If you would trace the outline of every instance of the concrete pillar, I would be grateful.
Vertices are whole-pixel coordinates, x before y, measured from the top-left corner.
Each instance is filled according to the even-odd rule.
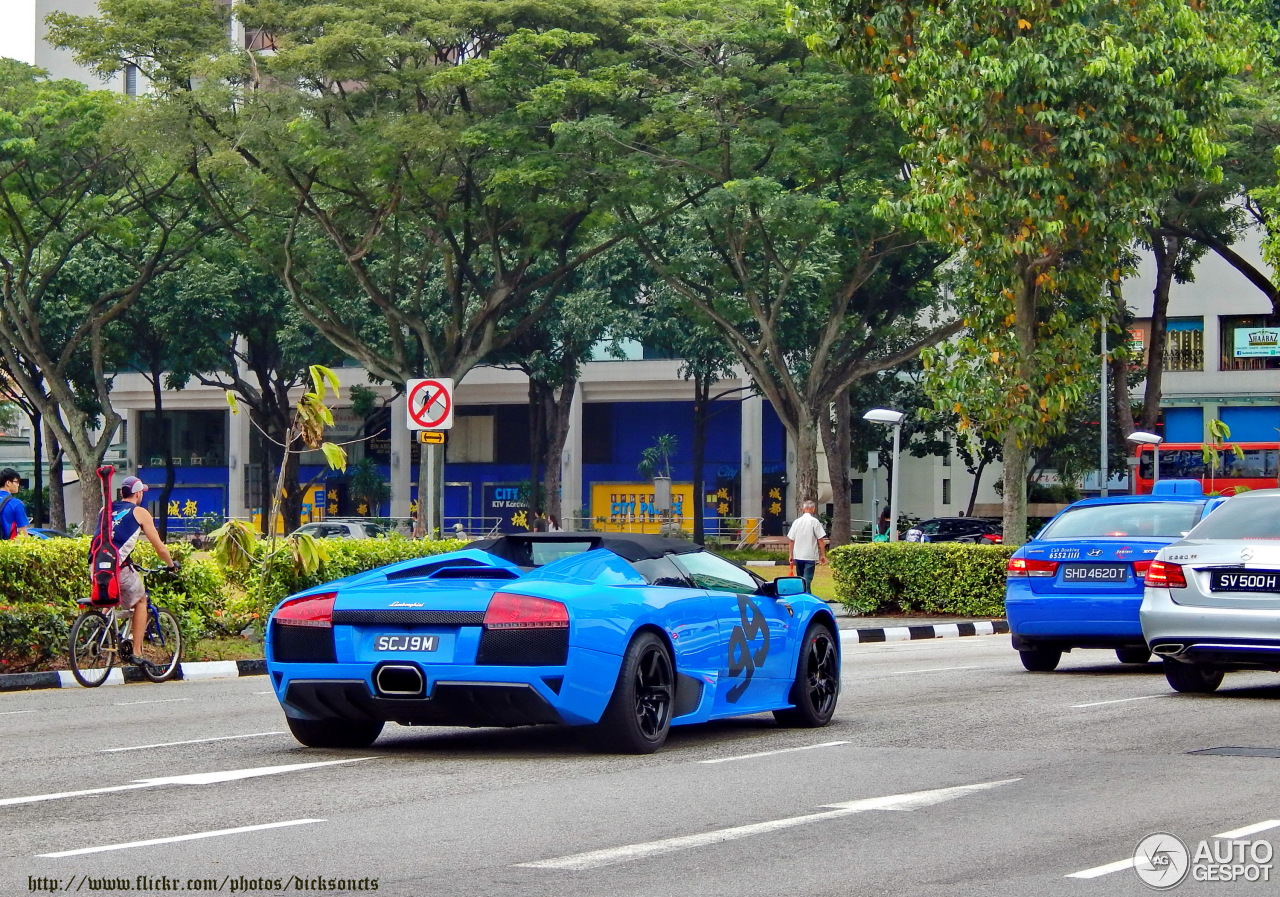
[[[247,406],[242,405],[237,413],[229,414],[227,455],[228,469],[227,516],[233,518],[247,519],[252,510],[247,506],[246,483],[246,469],[250,462],[251,425]]]
[[[412,483],[414,479],[412,468],[412,439],[416,437],[416,432],[408,430],[406,397],[402,394],[392,402],[390,414],[390,462],[391,514],[392,518],[409,518]]]
[[[564,530],[577,530],[581,525],[577,517],[584,503],[583,497],[582,454],[584,384],[579,382],[573,396],[569,412],[569,425],[561,463],[561,525]]]
[[[740,466],[741,473],[740,482],[740,513],[743,518],[763,518],[763,398],[756,394],[743,400],[741,407]],[[701,497],[695,497],[701,507]]]

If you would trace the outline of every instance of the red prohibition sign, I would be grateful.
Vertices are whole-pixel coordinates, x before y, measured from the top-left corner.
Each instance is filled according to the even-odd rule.
[[[408,410],[411,417],[416,424],[427,429],[433,429],[448,419],[450,415],[452,402],[449,391],[445,385],[433,380],[424,380],[415,385],[408,398]]]

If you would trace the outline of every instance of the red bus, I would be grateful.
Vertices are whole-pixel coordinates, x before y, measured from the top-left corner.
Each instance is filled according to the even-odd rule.
[[[1227,442],[1222,446],[1212,444],[1208,447],[1217,451],[1217,463],[1213,463],[1212,453],[1206,458],[1206,443],[1166,443],[1159,446],[1160,479],[1195,479],[1201,482],[1206,494],[1232,495],[1239,491],[1280,487],[1280,442]],[[1154,469],[1152,445],[1141,445],[1138,452],[1139,463],[1133,491],[1137,494],[1151,494]]]

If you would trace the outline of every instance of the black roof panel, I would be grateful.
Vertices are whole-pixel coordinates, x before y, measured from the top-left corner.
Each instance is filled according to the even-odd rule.
[[[490,553],[521,566],[530,566],[530,545],[534,543],[591,542],[591,550],[603,548],[628,561],[636,561],[661,557],[667,554],[683,554],[703,550],[701,545],[685,539],[645,534],[587,532],[534,533],[510,534],[471,543],[470,548]]]

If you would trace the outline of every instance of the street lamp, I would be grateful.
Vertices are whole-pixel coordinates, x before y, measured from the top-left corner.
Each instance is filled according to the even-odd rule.
[[[1151,432],[1136,431],[1127,436],[1127,441],[1135,446],[1148,445],[1153,446],[1153,483],[1158,482],[1160,478],[1159,447],[1164,438]],[[1135,493],[1137,474],[1140,467],[1135,465],[1131,473],[1130,488],[1130,494]]]
[[[902,412],[890,409],[877,408],[866,412],[863,416],[864,420],[874,423],[893,426],[893,457],[890,484],[890,523],[888,537],[891,542],[897,542],[898,499],[899,459],[901,424],[906,415]]]

